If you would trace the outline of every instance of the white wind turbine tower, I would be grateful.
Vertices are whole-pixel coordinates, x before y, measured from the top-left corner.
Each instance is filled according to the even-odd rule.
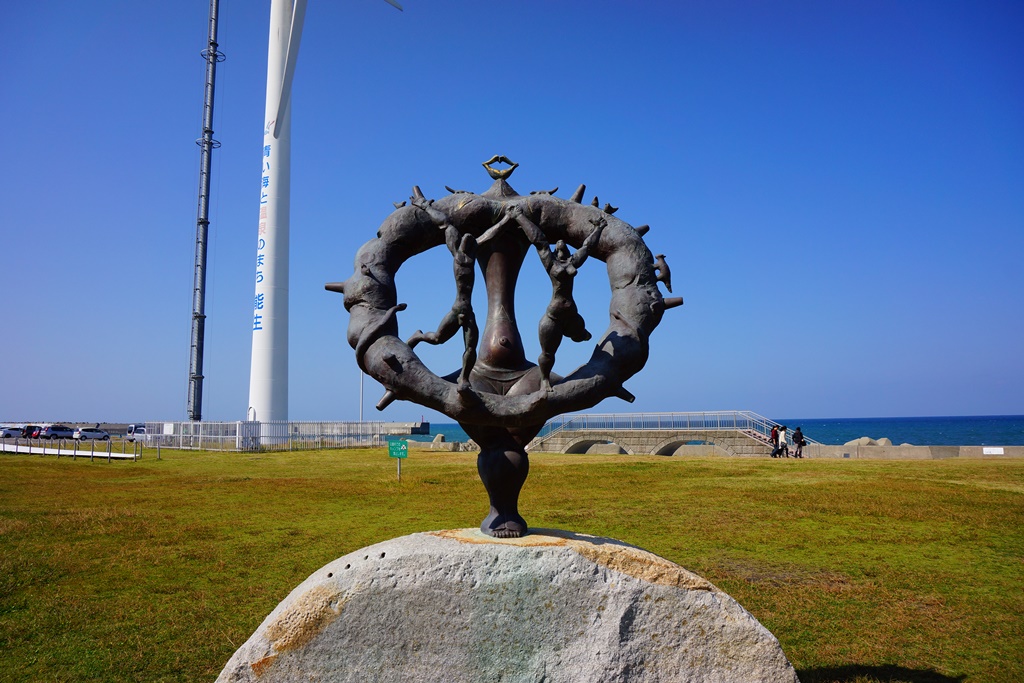
[[[289,291],[290,99],[306,7],[306,0],[271,0],[271,6],[264,139],[263,147],[258,237],[255,270],[255,286],[248,419],[263,422],[288,420],[288,301]],[[393,0],[385,0],[400,10],[401,6]]]

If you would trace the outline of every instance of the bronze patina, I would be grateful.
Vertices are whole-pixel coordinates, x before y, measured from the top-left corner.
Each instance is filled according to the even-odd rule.
[[[495,183],[483,194],[448,189],[451,195],[435,201],[427,199],[416,186],[409,203],[399,203],[377,232],[355,255],[355,273],[345,282],[325,285],[328,290],[342,292],[350,319],[347,336],[360,368],[388,389],[377,406],[381,410],[396,399],[413,401],[452,417],[480,447],[478,471],[490,498],[490,510],[480,530],[499,538],[525,535],[529,527],[518,511],[518,498],[530,467],[525,447],[551,417],[586,409],[613,395],[631,402],[634,398],[622,385],[647,363],[649,335],[660,322],[665,310],[683,304],[682,297],[663,298],[657,284],[661,280],[671,292],[668,267],[662,254],[656,261],[642,238],[649,226],[634,227],[613,216],[617,207],[582,204],[584,184],[567,201],[554,196],[557,189],[520,196],[507,182],[518,165],[502,155],[483,163]],[[394,275],[407,259],[443,244],[451,251],[457,298],[434,332],[415,331],[406,341],[399,336],[398,313],[407,307],[398,301]],[[605,262],[611,290],[608,329],[599,337],[589,361],[562,378],[551,371],[563,336],[579,343],[593,338],[573,299],[573,278],[588,258]],[[552,298],[538,326],[541,354],[536,364],[526,358],[515,313],[515,290],[521,266],[533,246],[552,282]],[[461,369],[439,377],[423,364],[413,349],[418,343],[443,344],[461,329],[465,348]],[[487,315],[481,335],[471,305],[477,265],[481,271],[487,295]]]

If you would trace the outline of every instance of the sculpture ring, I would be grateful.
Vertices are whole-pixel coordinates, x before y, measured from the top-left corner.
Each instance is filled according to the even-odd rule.
[[[581,186],[569,201],[544,193],[520,196],[505,182],[510,169],[490,174],[497,176],[494,185],[482,195],[461,191],[436,201],[426,200],[416,187],[410,204],[397,209],[383,221],[375,237],[357,251],[354,274],[344,283],[327,287],[344,293],[344,305],[351,315],[346,339],[357,352],[359,366],[387,388],[392,398],[411,400],[443,413],[462,424],[520,426],[541,425],[553,415],[590,408],[611,395],[633,400],[622,384],[642,368],[648,356],[648,337],[661,320],[664,310],[683,303],[681,298],[664,299],[658,288],[654,259],[642,237],[648,227],[635,228],[612,215],[610,210],[580,203],[585,186]],[[405,308],[398,300],[394,276],[405,260],[445,242],[445,227],[480,241],[479,263],[487,286],[490,305],[503,294],[496,289],[514,289],[518,269],[532,241],[562,242],[579,250],[600,221],[604,228],[588,254],[606,264],[611,293],[608,328],[599,338],[589,361],[555,383],[549,392],[536,392],[536,380],[523,384],[513,381],[495,390],[493,382],[484,391],[460,392],[455,382],[437,375],[424,365],[411,347],[399,337],[397,312]],[[481,367],[474,370],[474,381],[495,370],[521,380],[532,366],[504,347],[521,346],[512,311],[511,329],[504,329],[489,305],[488,326],[481,339]],[[540,230],[544,238],[528,239],[521,216]],[[500,267],[512,274],[489,275]],[[511,162],[502,156],[485,163]]]

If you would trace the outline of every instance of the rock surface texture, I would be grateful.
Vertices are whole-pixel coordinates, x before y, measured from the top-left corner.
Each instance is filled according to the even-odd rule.
[[[314,573],[277,606],[248,641],[234,654],[217,680],[221,682],[320,681],[488,681],[553,683],[614,682],[797,682],[797,677],[775,637],[738,603],[704,579],[660,557],[620,541],[554,530],[535,530],[520,539],[497,539],[471,529],[414,534],[373,545],[335,560]]]

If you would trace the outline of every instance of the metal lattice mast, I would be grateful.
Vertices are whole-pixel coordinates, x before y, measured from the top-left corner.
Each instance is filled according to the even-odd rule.
[[[202,137],[196,141],[201,150],[201,163],[198,202],[190,356],[188,410],[189,420],[201,421],[202,409],[203,362],[205,327],[205,299],[207,244],[209,221],[209,197],[212,150],[219,147],[220,143],[213,139],[213,122],[216,64],[224,60],[225,56],[218,50],[217,33],[219,0],[210,0],[208,46],[200,53],[207,62],[206,71]]]

